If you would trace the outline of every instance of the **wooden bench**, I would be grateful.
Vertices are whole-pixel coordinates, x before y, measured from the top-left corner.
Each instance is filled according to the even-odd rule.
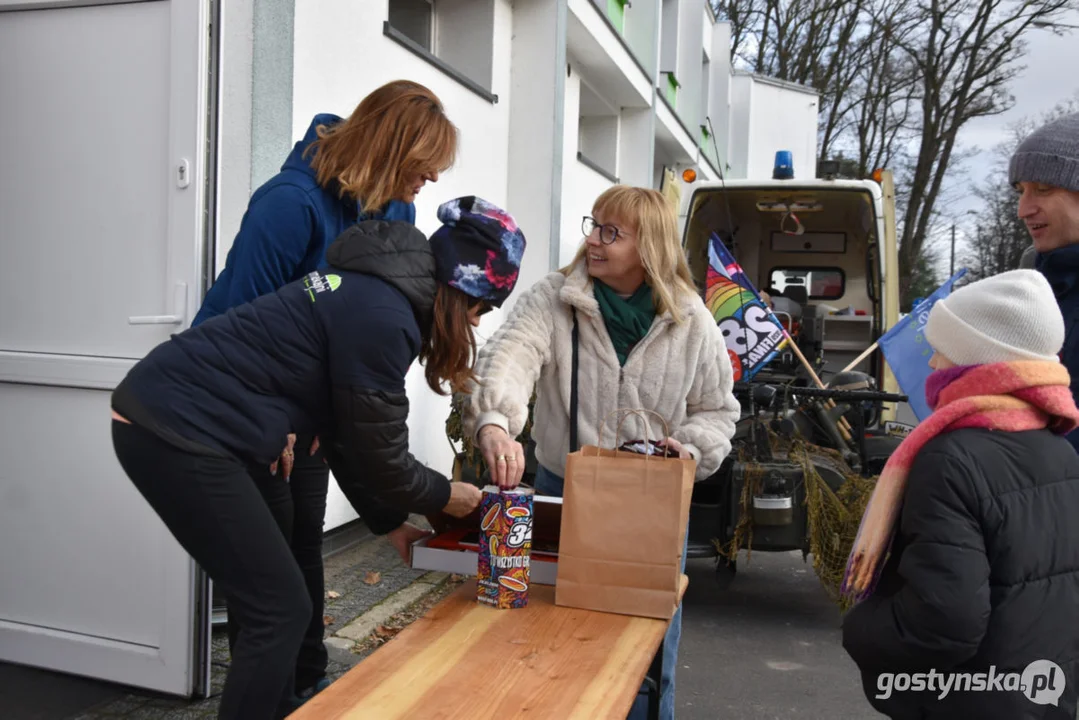
[[[295,720],[434,718],[477,720],[484,718],[564,718],[625,720],[647,674],[658,684],[662,643],[670,621],[598,612],[555,606],[553,586],[532,585],[526,609],[498,610],[477,603],[475,581],[471,579],[289,717]],[[650,715],[658,712],[658,692],[652,693]],[[689,580],[683,575],[681,589],[683,595]]]

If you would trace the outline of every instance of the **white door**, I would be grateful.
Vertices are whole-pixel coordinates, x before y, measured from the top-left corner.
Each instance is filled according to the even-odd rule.
[[[137,358],[189,324],[201,296],[206,200],[210,57],[210,0],[165,0],[134,2],[0,1],[0,659],[184,695],[202,692],[208,676],[206,605],[208,583],[123,473],[111,446],[109,393]]]

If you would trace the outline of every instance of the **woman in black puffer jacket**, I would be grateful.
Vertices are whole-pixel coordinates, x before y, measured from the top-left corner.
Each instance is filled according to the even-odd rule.
[[[860,668],[866,696],[876,709],[894,719],[966,720],[1055,718],[1074,720],[1079,676],[1079,505],[1079,457],[1064,436],[1079,423],[1079,415],[1069,389],[1069,374],[1056,357],[1064,341],[1064,323],[1047,280],[1034,270],[1015,270],[960,288],[932,308],[925,334],[935,353],[925,394],[934,411],[899,447],[877,484],[852,553],[845,584],[862,600],[843,619],[843,645]],[[889,540],[892,553],[880,568]]]
[[[298,705],[291,676],[311,612],[311,602],[301,570],[247,468],[267,467],[280,456],[290,434],[319,434],[338,485],[375,534],[387,535],[403,556],[420,530],[405,522],[409,513],[467,515],[480,503],[478,488],[448,479],[415,459],[409,451],[407,373],[417,357],[424,363],[428,385],[437,392],[461,387],[470,379],[476,344],[471,331],[481,314],[506,300],[516,283],[525,243],[511,216],[471,196],[444,204],[438,214],[445,224],[429,240],[409,222],[366,221],[347,230],[327,251],[329,265],[254,301],[233,308],[161,344],[135,366],[113,393],[113,438],[117,456],[128,476],[188,553],[222,589],[239,629],[218,717],[257,720],[283,717]]]

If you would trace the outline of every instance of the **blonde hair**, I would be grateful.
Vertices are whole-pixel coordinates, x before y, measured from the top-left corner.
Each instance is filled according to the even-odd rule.
[[[457,147],[457,129],[449,120],[438,97],[426,87],[412,81],[398,80],[386,84],[367,95],[346,120],[329,127],[321,124],[316,130],[318,137],[305,152],[315,154],[311,164],[320,186],[327,188],[336,180],[342,195],[350,195],[362,203],[364,212],[377,210],[406,190],[405,184],[420,174],[448,169],[454,163]]]
[[[622,185],[617,185],[608,189],[597,198],[593,206],[593,214],[601,215],[608,221],[615,218],[636,227],[636,246],[646,274],[646,281],[652,290],[657,313],[669,312],[677,324],[685,320],[679,308],[679,299],[687,295],[696,296],[697,292],[679,239],[676,214],[669,200],[656,190]],[[567,276],[584,258],[588,250],[587,243],[583,243],[570,265],[560,271]]]

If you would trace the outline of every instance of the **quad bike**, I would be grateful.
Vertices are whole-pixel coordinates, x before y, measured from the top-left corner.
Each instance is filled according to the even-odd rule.
[[[743,407],[732,442],[732,450],[716,473],[695,485],[690,513],[688,558],[716,557],[718,581],[725,587],[737,572],[736,556],[740,550],[779,552],[801,550],[804,560],[811,551],[820,553],[820,534],[836,542],[857,522],[874,480],[901,439],[874,428],[880,420],[882,402],[906,402],[906,396],[876,391],[872,377],[858,372],[838,373],[825,389],[754,382],[736,383],[734,391]],[[821,502],[828,503],[833,518],[844,518],[845,528],[822,527]],[[833,566],[846,554],[836,546],[828,562]],[[814,558],[819,576],[828,585],[818,559]],[[835,566],[825,570],[834,576]]]

